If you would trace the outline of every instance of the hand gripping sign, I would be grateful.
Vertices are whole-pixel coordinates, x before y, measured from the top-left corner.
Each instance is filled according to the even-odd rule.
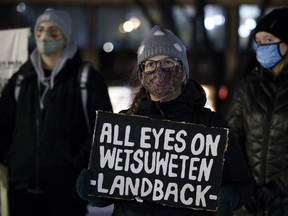
[[[96,118],[92,148],[90,158],[89,168],[93,173],[93,177],[91,181],[91,195],[115,199],[121,199],[153,202],[167,206],[217,211],[217,195],[220,188],[224,159],[224,154],[226,150],[227,146],[228,129],[222,128],[213,128],[195,124],[158,120],[145,117],[130,116],[122,114],[115,114],[99,111],[98,110]]]

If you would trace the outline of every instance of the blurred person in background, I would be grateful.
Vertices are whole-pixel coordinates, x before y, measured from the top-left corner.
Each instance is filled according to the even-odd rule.
[[[66,11],[54,10],[48,10],[39,16],[34,27],[36,46],[29,59],[11,78],[3,90],[0,102],[0,162],[8,166],[8,195],[10,216],[74,216],[85,216],[87,212],[87,203],[80,199],[75,192],[75,181],[81,170],[88,165],[91,143],[91,134],[88,129],[93,127],[95,116],[95,110],[113,111],[105,82],[99,72],[90,67],[87,85],[87,103],[85,108],[88,114],[89,124],[85,120],[84,112],[79,81],[79,73],[84,63],[81,59],[79,50],[71,38],[72,22],[70,15]],[[15,97],[17,88],[20,84],[19,95]]]
[[[222,116],[204,107],[206,102],[206,97],[205,92],[199,83],[189,78],[189,66],[185,47],[180,39],[169,30],[155,26],[141,44],[138,50],[138,67],[132,74],[140,86],[139,91],[136,95],[130,109],[121,112],[130,115],[136,115],[147,116],[156,119],[170,120],[174,121],[195,123],[213,127],[229,127]],[[229,132],[228,148],[225,154],[225,161],[223,171],[221,188],[218,197],[218,211],[216,215],[213,211],[196,210],[185,208],[175,208],[145,201],[141,202],[117,199],[113,200],[89,196],[90,188],[91,171],[87,169],[83,170],[78,178],[76,187],[79,194],[83,199],[88,200],[92,206],[104,206],[114,203],[114,209],[113,216],[164,216],[168,215],[187,216],[210,216],[214,215],[223,216],[231,216],[233,210],[238,208],[245,203],[251,194],[252,190],[252,179],[247,165],[239,145],[234,141],[232,133]]]
[[[254,31],[254,38],[257,45],[256,52],[256,56],[260,66],[251,71],[239,84],[235,92],[227,117],[230,126],[242,147],[254,178],[255,184],[254,195],[244,208],[238,211],[235,215],[283,216],[288,215],[288,53],[288,30],[287,26],[288,14],[288,7],[275,9],[260,19]]]

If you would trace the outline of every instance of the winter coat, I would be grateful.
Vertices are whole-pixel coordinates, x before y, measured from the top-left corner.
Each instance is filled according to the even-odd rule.
[[[242,80],[236,90],[227,118],[230,125],[244,151],[256,184],[257,189],[274,181],[282,194],[277,197],[268,205],[260,208],[264,211],[257,215],[282,216],[288,215],[288,124],[288,67],[279,76],[275,77],[267,70],[256,68],[247,76]],[[247,212],[242,215],[248,215]]]
[[[17,189],[21,189],[33,191],[48,191],[54,189],[75,188],[75,181],[82,168],[87,167],[90,153],[91,140],[91,136],[88,132],[82,105],[78,74],[83,63],[78,52],[75,55],[63,62],[63,66],[53,78],[53,87],[49,81],[45,83],[45,77],[40,77],[34,64],[32,56],[9,80],[2,93],[0,101],[0,158],[1,162],[8,166],[9,178],[9,185]],[[87,109],[90,121],[90,127],[93,128],[95,117],[95,110],[103,110],[112,111],[112,108],[106,85],[100,73],[91,68],[89,74],[87,86]],[[21,84],[21,89],[17,101],[14,96],[15,92],[15,83],[20,73],[24,78]]]
[[[189,80],[182,94],[174,100],[166,102],[158,102],[152,101],[147,98],[143,98],[139,109],[137,115],[147,116],[152,118],[195,123],[210,126],[227,128],[227,125],[224,119],[218,114],[209,110],[211,109],[204,108],[206,101],[206,96],[202,87],[197,83],[191,80]],[[252,189],[252,184],[251,177],[240,148],[234,141],[231,133],[229,133],[229,142],[227,151],[225,154],[225,161],[223,171],[222,186],[229,185],[237,195],[236,208],[242,205],[247,200],[251,193]],[[160,216],[169,215],[194,216],[198,215],[205,216],[216,215],[212,212],[184,208],[174,208],[158,204],[146,202],[140,203],[136,201],[116,200],[107,200],[107,204],[114,203],[114,209],[113,216]],[[105,203],[103,199],[98,199],[99,202],[90,200],[94,205],[105,206]],[[232,199],[232,194],[229,194],[230,198]]]

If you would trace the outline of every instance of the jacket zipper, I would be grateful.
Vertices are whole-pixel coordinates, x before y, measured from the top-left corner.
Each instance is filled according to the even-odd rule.
[[[156,108],[160,113],[162,117],[165,117],[165,115],[163,111],[162,110],[161,106],[161,102],[156,102],[155,105],[156,103]]]
[[[39,175],[40,169],[40,132],[40,118],[43,112],[43,104],[42,99],[40,93],[41,92],[39,89],[39,93],[38,97],[39,101],[40,109],[36,115],[36,152],[35,173],[36,177],[35,184],[35,188],[30,191],[34,193],[37,194],[42,193],[40,186],[40,173]]]
[[[35,173],[36,176],[35,185],[31,185],[32,188],[28,188],[27,190],[29,193],[38,194],[42,193],[41,188],[40,190],[40,185],[39,168],[39,159],[40,141],[40,121],[38,116],[36,119],[36,156]]]

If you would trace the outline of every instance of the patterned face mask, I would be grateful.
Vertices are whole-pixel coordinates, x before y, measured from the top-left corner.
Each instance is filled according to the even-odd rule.
[[[174,69],[176,70],[168,71],[158,67],[155,72],[150,74],[146,74],[142,73],[141,76],[141,82],[143,86],[150,94],[155,96],[161,100],[162,99],[174,94],[175,92],[181,88],[183,83],[185,79],[185,73],[182,68],[181,66],[178,66]]]
[[[281,42],[281,41],[277,43],[276,43],[261,45],[258,46],[256,50],[256,57],[258,61],[264,68],[269,69],[270,69],[276,66],[283,58],[283,57],[280,52],[280,48],[279,46]]]

